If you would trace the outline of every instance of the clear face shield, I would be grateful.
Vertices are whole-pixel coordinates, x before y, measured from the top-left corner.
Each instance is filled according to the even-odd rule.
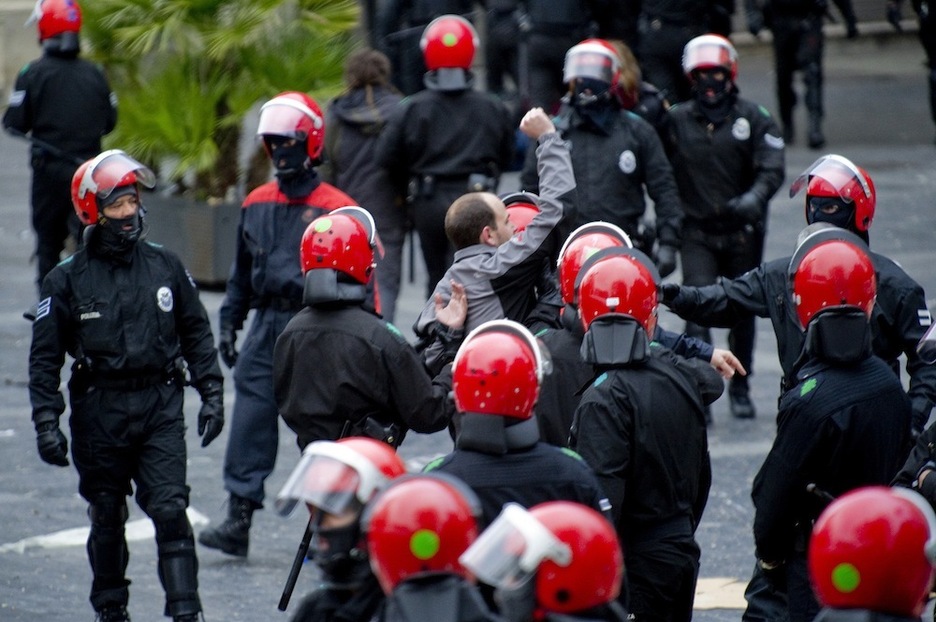
[[[306,447],[299,462],[278,494],[274,504],[278,513],[283,516],[290,515],[300,501],[328,514],[339,515],[355,505],[363,505],[386,480],[380,471],[369,461],[358,453],[332,441],[317,441]]]
[[[839,198],[845,201],[854,202],[857,197],[853,194],[856,188],[863,193],[865,198],[871,199],[872,191],[865,177],[851,161],[836,154],[828,154],[819,158],[793,181],[790,187],[789,196],[793,199],[815,177],[824,180],[829,187],[838,193]]]
[[[155,187],[156,177],[150,169],[120,150],[109,150],[100,154],[93,160],[82,178],[78,191],[79,198],[83,198],[89,193],[95,194],[101,202],[105,202],[115,188],[135,182],[147,188]]]
[[[459,558],[460,563],[481,581],[502,590],[513,590],[530,581],[543,561],[551,560],[560,566],[567,566],[571,561],[571,550],[540,522],[521,506],[515,503],[508,503],[495,520]]]
[[[301,102],[287,97],[277,97],[261,106],[257,135],[262,136],[266,134],[290,137],[302,141],[307,140],[309,132],[305,129],[310,125],[316,129],[321,129],[324,124],[323,119],[310,108]]]

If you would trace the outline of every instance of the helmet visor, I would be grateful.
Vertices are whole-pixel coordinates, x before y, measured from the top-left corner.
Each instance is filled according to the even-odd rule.
[[[105,200],[118,187],[138,183],[148,188],[153,188],[155,184],[155,175],[149,168],[129,156],[121,150],[110,150],[102,153],[93,159],[81,181],[78,192],[79,198],[84,198],[89,192],[97,195],[98,199]]]
[[[386,477],[369,461],[357,452],[333,441],[318,441],[309,445],[305,450],[302,457],[277,496],[274,508],[283,516],[289,515],[300,501],[331,514],[339,515],[354,503],[365,503],[377,489],[386,482]]]
[[[571,563],[571,552],[568,546],[562,542],[548,529],[519,504],[509,502],[495,520],[459,558],[459,562],[483,582],[501,589],[514,588],[527,582],[536,572],[541,562],[548,559],[563,567]]]
[[[589,78],[603,82],[607,84],[612,84],[615,71],[615,61],[607,50],[601,50],[597,45],[593,47],[589,46],[572,52],[566,55],[563,71],[563,82],[568,83],[575,78]]]
[[[708,42],[699,44],[691,44],[686,47],[683,60],[683,68],[685,73],[700,69],[722,68],[728,70],[732,67],[733,61],[731,51],[724,45],[714,42]]]
[[[324,125],[321,117],[308,106],[301,102],[287,97],[277,97],[264,104],[261,109],[257,135],[269,134],[288,137],[303,141],[308,139],[308,130],[302,129],[310,125],[316,129],[320,129]]]
[[[865,177],[851,161],[836,154],[827,154],[818,159],[792,182],[789,194],[791,198],[797,195],[815,177],[822,179],[833,189],[837,192],[839,198],[849,201],[854,201],[855,197],[850,194],[855,191],[856,184],[865,197],[870,199],[872,195],[871,189]]]

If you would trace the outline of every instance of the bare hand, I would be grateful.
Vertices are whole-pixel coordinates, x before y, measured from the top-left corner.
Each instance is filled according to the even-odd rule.
[[[544,134],[557,131],[552,121],[542,108],[536,107],[527,111],[520,123],[519,129],[527,136],[535,140]]]
[[[730,379],[737,373],[742,376],[746,376],[747,372],[739,360],[731,351],[723,349],[715,348],[710,361],[711,366],[718,371],[723,378]]]
[[[447,304],[440,293],[436,293],[434,300],[435,304],[435,316],[437,321],[446,326],[453,329],[459,329],[463,328],[467,315],[467,300],[465,286],[453,280],[450,281],[451,291],[451,296]]]

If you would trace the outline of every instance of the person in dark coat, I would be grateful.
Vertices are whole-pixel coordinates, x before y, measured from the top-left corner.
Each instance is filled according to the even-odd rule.
[[[44,281],[34,323],[29,362],[29,390],[40,457],[49,464],[67,468],[67,440],[58,427],[65,405],[59,386],[66,353],[74,359],[69,385],[72,455],[79,477],[79,493],[87,501],[91,525],[87,547],[93,578],[90,599],[100,621],[117,622],[128,621],[129,580],[125,577],[129,555],[124,529],[128,516],[126,499],[135,484],[137,504],[153,520],[158,555],[157,572],[166,594],[165,614],[180,622],[196,622],[202,609],[198,594],[197,561],[193,532],[185,511],[189,504],[183,400],[186,370],[203,401],[196,423],[204,447],[220,434],[224,422],[223,381],[208,317],[191,277],[176,255],[159,245],[142,239],[144,226],[139,186],[154,187],[155,174],[121,150],[107,150],[78,167],[71,187],[74,210],[86,228],[84,247],[54,267]]]
[[[364,49],[351,54],[345,64],[344,75],[347,91],[333,100],[326,109],[325,122],[327,129],[324,145],[324,160],[318,171],[323,181],[332,184],[352,197],[373,215],[383,250],[377,261],[376,277],[380,314],[390,322],[394,322],[401,279],[404,241],[407,229],[405,189],[393,185],[385,169],[378,165],[374,157],[376,144],[393,110],[403,98],[390,83],[390,63],[386,56],[376,50]]]
[[[70,184],[78,166],[101,151],[101,138],[114,129],[117,119],[117,101],[101,68],[81,58],[79,35],[82,19],[80,6],[75,0],[41,0],[30,19],[36,21],[43,56],[25,66],[17,75],[2,122],[5,130],[31,139],[30,160],[32,171],[31,204],[32,208],[31,223],[36,235],[37,289],[41,288],[43,279],[59,261],[68,237],[81,244],[80,221],[75,215],[70,196]]]
[[[752,498],[755,506],[754,537],[758,565],[773,590],[787,594],[787,614],[791,622],[811,622],[819,610],[808,579],[806,553],[814,523],[829,500],[858,487],[889,484],[904,462],[911,443],[911,406],[903,387],[884,361],[872,354],[870,320],[877,288],[874,264],[857,235],[834,239],[820,232],[803,240],[790,261],[789,274],[796,316],[806,332],[802,362],[797,371],[794,385],[781,397],[774,443],[753,481]]]

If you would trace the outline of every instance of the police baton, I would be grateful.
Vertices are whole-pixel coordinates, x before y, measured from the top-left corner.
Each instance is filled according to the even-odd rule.
[[[816,496],[821,499],[827,503],[832,503],[836,498],[826,491],[820,488],[814,483],[809,483],[806,487],[807,492]]]
[[[311,514],[301,541],[285,584],[284,589],[278,604],[279,611],[285,611],[295,587],[304,560],[307,554],[315,528],[314,521],[314,515]]]
[[[23,139],[40,148],[48,152],[52,155],[60,159],[69,161],[77,165],[82,164],[87,160],[65,151],[47,142],[25,133],[15,128],[7,127],[6,129],[9,134],[15,137]]]

